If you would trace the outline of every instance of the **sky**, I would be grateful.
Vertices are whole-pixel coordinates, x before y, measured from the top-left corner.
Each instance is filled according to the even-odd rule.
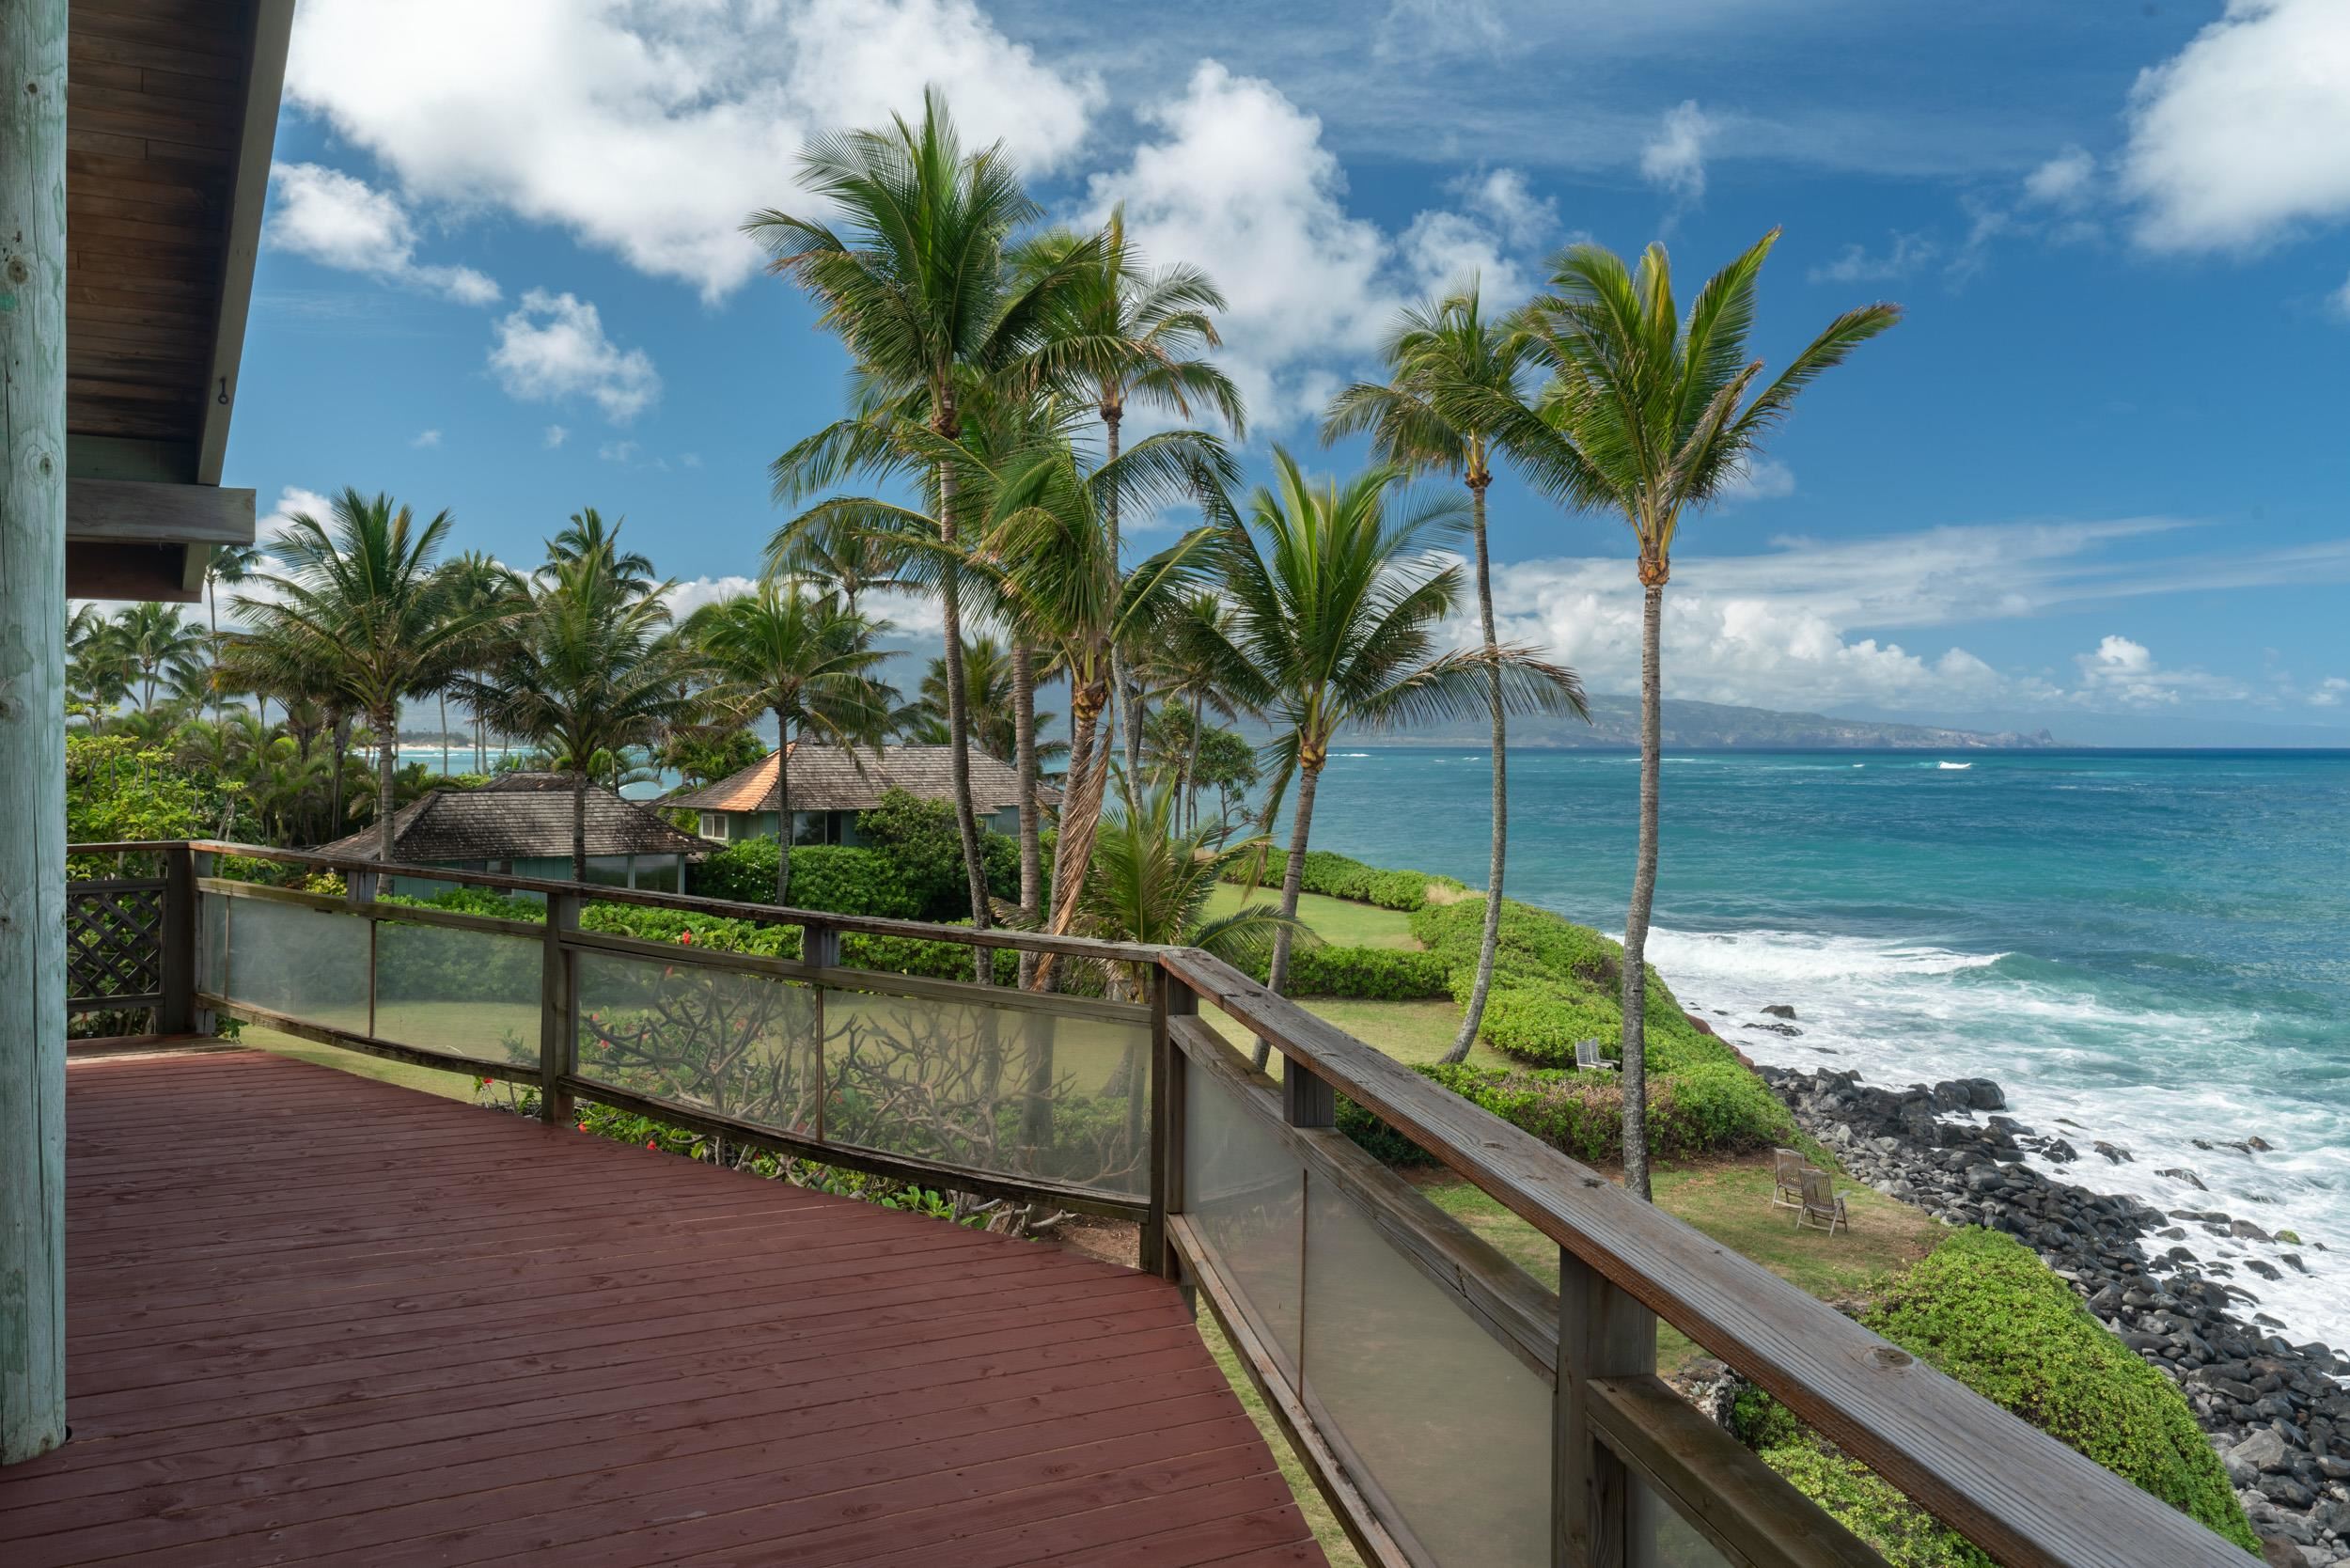
[[[1244,462],[1260,476],[1276,443],[1334,471],[1366,462],[1360,444],[1321,447],[1317,416],[1338,387],[1376,371],[1375,343],[1399,306],[1474,273],[1497,305],[1528,296],[1568,243],[1668,246],[1684,292],[1775,226],[1756,347],[1776,367],[1841,309],[1889,298],[1907,318],[1813,387],[1733,496],[1684,525],[1667,604],[1667,695],[1866,717],[2049,729],[2063,739],[2174,745],[2350,740],[2350,442],[2340,367],[2350,353],[2350,0],[1393,0],[1082,7],[1019,0],[301,0],[226,482],[256,488],[268,528],[348,485],[456,516],[455,542],[525,566],[580,506],[618,514],[688,605],[744,586],[775,526],[767,462],[840,412],[847,360],[739,228],[754,209],[818,212],[793,180],[807,137],[911,111],[936,82],[973,142],[1001,139],[1055,221],[1095,222],[1118,202],[1151,259],[1203,266],[1229,296],[1220,358],[1249,397]],[[1492,489],[1496,590],[1505,635],[1549,649],[1602,693],[1637,688],[1638,593],[1622,523],[1559,511],[1504,475]],[[918,640],[936,614],[903,602],[890,612]]]

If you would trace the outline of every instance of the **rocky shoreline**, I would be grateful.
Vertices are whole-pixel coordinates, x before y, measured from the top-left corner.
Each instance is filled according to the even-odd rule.
[[[2180,1387],[2219,1455],[2272,1563],[2297,1568],[2350,1563],[2350,1359],[2319,1343],[2292,1344],[2225,1262],[2199,1261],[2186,1245],[2195,1231],[2277,1244],[2277,1262],[2249,1261],[2248,1270],[2273,1279],[2283,1267],[2304,1268],[2292,1231],[2275,1237],[2216,1210],[2162,1211],[2127,1196],[2103,1195],[2049,1178],[2023,1163],[2028,1152],[2063,1163],[2079,1155],[2061,1137],[2041,1135],[2003,1115],[2005,1093],[1987,1078],[1890,1090],[1863,1083],[1856,1073],[1756,1066],[1755,1070],[1790,1107],[1799,1124],[1837,1153],[1854,1178],[1948,1222],[2003,1231],[2031,1247],[2081,1294],[2092,1314]]]

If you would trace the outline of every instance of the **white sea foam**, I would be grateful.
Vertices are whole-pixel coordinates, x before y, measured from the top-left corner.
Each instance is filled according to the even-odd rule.
[[[1758,1060],[1853,1071],[1884,1087],[1982,1075],[2002,1084],[2016,1120],[2076,1145],[2082,1158],[2065,1167],[2031,1157],[2043,1172],[2093,1190],[2128,1193],[2168,1210],[2219,1210],[2272,1231],[2292,1230],[2302,1246],[2211,1237],[2190,1220],[2185,1244],[2202,1262],[2220,1261],[2292,1338],[2350,1347],[2350,1116],[2293,1086],[2318,1063],[2248,1011],[2149,1011],[2123,995],[2098,995],[2073,975],[2018,954],[1960,952],[1933,946],[1783,931],[1705,933],[1653,929],[1648,954],[1681,1000]],[[1764,1005],[1793,1004],[1802,1034],[1791,1038],[1759,1028]],[[2130,1162],[2112,1165],[2092,1149],[2100,1139],[2130,1152]],[[2276,1149],[2251,1155],[2230,1146],[2258,1134]],[[2280,1268],[2282,1278],[2268,1281],[2245,1266],[2255,1259]],[[2160,1172],[2192,1169],[2208,1190]],[[2282,1261],[2295,1253],[2308,1274]]]
[[[1341,753],[1333,755],[1339,758],[1347,759],[1367,759],[1372,754],[1356,752],[1355,753]]]
[[[1936,766],[1939,771],[1966,771],[1974,765],[1970,762],[1953,762],[1945,760],[1937,762]]]

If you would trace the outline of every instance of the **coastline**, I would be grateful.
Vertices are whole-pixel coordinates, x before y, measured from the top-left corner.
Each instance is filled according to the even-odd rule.
[[[2131,1196],[2097,1193],[2033,1170],[2024,1156],[2071,1146],[2006,1117],[2004,1093],[1990,1079],[1950,1080],[1895,1090],[1866,1083],[1856,1072],[1755,1065],[1807,1131],[1835,1152],[1852,1177],[1953,1225],[1982,1225],[2015,1236],[2070,1282],[2100,1323],[2178,1386],[2218,1454],[2257,1531],[2320,1567],[2350,1561],[2350,1356],[2315,1341],[2294,1344],[2253,1290],[2222,1273],[2229,1264],[2198,1260],[2185,1243],[2195,1232],[2259,1238],[2280,1247],[2272,1270],[2301,1265],[2298,1248],[2216,1209],[2163,1211]]]

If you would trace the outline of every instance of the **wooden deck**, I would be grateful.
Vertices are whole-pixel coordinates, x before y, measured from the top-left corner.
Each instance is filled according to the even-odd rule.
[[[580,1568],[662,1564],[1072,1565],[1323,1564],[1276,1464],[1166,1282],[1123,1267],[706,1167],[256,1052],[78,1060],[69,1069],[69,1445],[0,1474],[0,1560],[14,1568],[65,1565],[446,1564],[545,1560]]]

